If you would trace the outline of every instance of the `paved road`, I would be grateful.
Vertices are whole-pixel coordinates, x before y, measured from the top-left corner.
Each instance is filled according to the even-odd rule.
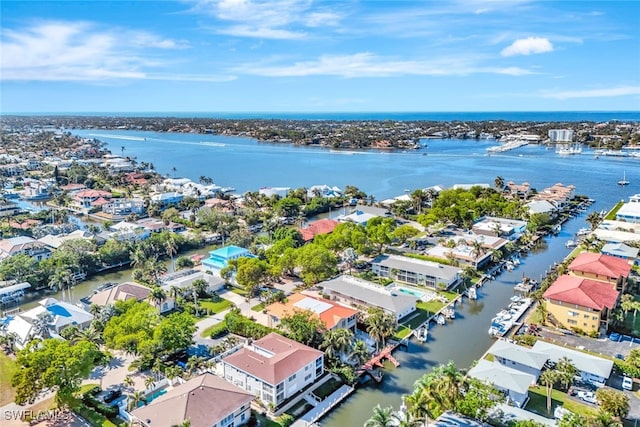
[[[564,334],[564,333],[552,330],[547,328],[543,328],[540,335],[545,338],[561,344],[566,344],[567,346],[579,349],[584,349],[611,357],[615,357],[619,355],[625,356],[634,348],[640,347],[640,340],[627,337],[617,342],[612,341],[607,338],[600,338],[596,339],[582,336]]]

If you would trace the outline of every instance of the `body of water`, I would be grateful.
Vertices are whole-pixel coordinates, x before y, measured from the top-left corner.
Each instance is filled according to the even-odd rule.
[[[171,174],[174,166],[177,170],[176,176],[184,176],[197,181],[200,175],[211,176],[218,185],[235,187],[239,193],[266,186],[305,187],[317,184],[336,186],[354,185],[380,200],[402,194],[406,190],[441,185],[484,183],[492,185],[496,175],[520,183],[525,181],[538,190],[559,182],[576,185],[576,194],[584,194],[597,200],[591,209],[597,211],[611,208],[615,203],[640,191],[640,159],[595,157],[588,149],[582,155],[560,156],[542,146],[534,145],[497,155],[486,156],[486,148],[497,143],[493,141],[456,140],[452,139],[425,141],[429,147],[406,152],[369,151],[355,152],[334,152],[323,148],[260,143],[248,138],[150,132],[77,130],[75,134],[104,141],[113,153],[120,153],[121,147],[125,147],[125,154],[154,164],[157,170],[164,174]],[[539,280],[554,262],[561,260],[571,251],[564,246],[578,229],[586,226],[583,215],[566,223],[559,236],[546,238],[538,251],[528,255],[516,270],[504,273],[481,289],[477,301],[467,301],[457,309],[457,319],[447,325],[432,328],[427,344],[412,343],[407,351],[399,351],[396,356],[401,365],[397,369],[388,364],[382,384],[362,387],[320,422],[322,426],[360,426],[370,417],[375,404],[399,406],[403,395],[411,393],[415,380],[439,364],[454,360],[460,368],[467,368],[486,351],[493,341],[487,333],[491,318],[507,303],[513,294],[513,287],[525,275]],[[622,188],[616,183],[625,174],[631,185]]]

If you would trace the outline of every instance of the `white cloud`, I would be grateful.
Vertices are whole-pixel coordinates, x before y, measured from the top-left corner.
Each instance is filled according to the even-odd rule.
[[[544,53],[553,51],[553,46],[549,39],[541,37],[526,37],[528,38],[519,39],[515,41],[509,46],[505,48],[501,51],[501,55],[503,56],[526,55]]]
[[[546,91],[542,93],[542,96],[546,98],[553,98],[562,100],[578,98],[590,98],[613,97],[637,95],[640,95],[640,86],[618,86],[620,87],[607,88],[591,89],[567,91]]]
[[[466,57],[448,57],[440,59],[422,60],[400,60],[378,56],[367,52],[362,52],[350,55],[323,55],[314,60],[297,62],[290,65],[245,64],[232,70],[237,73],[257,75],[269,77],[300,77],[316,75],[326,75],[347,78],[378,77],[388,77],[412,75],[433,76],[464,75],[481,73],[502,74],[517,76],[531,74],[530,71],[516,67],[501,68],[479,66],[473,59]]]
[[[311,0],[194,0],[195,5],[193,11],[205,13],[214,17],[220,21],[229,23],[228,27],[221,26],[215,29],[217,33],[242,37],[248,37],[270,39],[301,39],[309,35],[305,29],[320,28],[325,29],[329,26],[337,26],[341,19],[341,15],[325,8],[314,8]]]
[[[161,73],[157,71],[166,65],[161,58],[149,56],[155,50],[179,49],[189,47],[185,42],[162,38],[147,32],[122,29],[102,29],[88,22],[49,21],[37,23],[20,30],[3,29],[1,33],[0,46],[2,53],[0,60],[0,79],[6,81],[12,80],[31,81],[69,81],[98,82],[137,79],[187,81],[228,81],[236,77],[230,76],[206,75],[182,75],[174,73]]]

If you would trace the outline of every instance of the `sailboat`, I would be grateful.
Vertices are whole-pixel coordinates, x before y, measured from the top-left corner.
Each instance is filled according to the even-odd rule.
[[[626,170],[623,174],[623,179],[618,181],[618,185],[625,186],[630,184],[630,181],[626,179]]]

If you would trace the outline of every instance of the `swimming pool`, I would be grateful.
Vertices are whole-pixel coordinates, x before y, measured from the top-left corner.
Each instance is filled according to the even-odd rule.
[[[417,290],[401,287],[397,287],[396,289],[401,293],[413,296],[417,298],[421,298],[425,295],[424,293]]]
[[[167,393],[167,389],[163,388],[164,389],[159,389],[145,396],[144,401],[139,403],[138,406],[139,407],[150,403],[157,398]]]

